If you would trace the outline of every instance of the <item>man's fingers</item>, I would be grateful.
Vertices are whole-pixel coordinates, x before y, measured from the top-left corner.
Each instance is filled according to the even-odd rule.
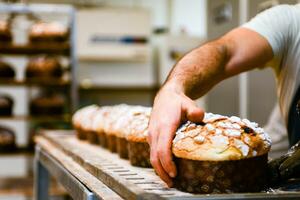
[[[202,121],[204,117],[204,112],[201,108],[197,107],[194,101],[191,100],[189,101],[184,105],[185,107],[187,120],[194,122],[202,122]]]
[[[178,127],[172,126],[174,127],[169,126],[171,127],[165,127],[161,130],[160,135],[159,139],[158,137],[157,150],[159,159],[162,166],[165,172],[168,173],[169,176],[173,178],[175,177],[177,173],[176,166],[172,159],[172,144],[173,136],[177,128]]]
[[[153,136],[154,133],[153,132],[149,130],[148,136],[147,137],[147,141],[149,145],[150,146],[151,146],[153,139],[152,140]]]
[[[151,159],[150,160],[152,165],[155,170],[155,171],[164,182],[170,187],[172,187],[173,183],[171,178],[169,176],[164,170],[160,162],[158,157],[157,152],[154,148],[151,147],[151,157],[150,155]]]
[[[172,186],[172,180],[164,170],[160,163],[157,151],[158,147],[157,143],[158,141],[159,134],[157,130],[153,129],[152,131],[150,127],[149,134],[150,136],[148,140],[151,140],[149,141],[150,149],[150,160],[151,164],[155,170],[156,172],[165,183],[170,187]]]

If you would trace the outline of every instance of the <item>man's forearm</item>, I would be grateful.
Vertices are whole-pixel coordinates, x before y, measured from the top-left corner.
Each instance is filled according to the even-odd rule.
[[[226,45],[221,41],[213,41],[195,49],[190,52],[183,57],[174,67],[168,77],[164,87],[172,87],[178,91],[182,92],[189,97],[194,99],[198,98],[203,95],[217,83],[226,78],[225,67],[229,57]]]

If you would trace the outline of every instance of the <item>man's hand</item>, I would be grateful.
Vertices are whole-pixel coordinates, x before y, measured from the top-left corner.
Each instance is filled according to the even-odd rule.
[[[296,178],[300,177],[300,140],[297,144],[292,147],[291,148],[287,153],[279,158],[273,160],[269,162],[268,166],[269,170],[269,181],[271,185],[275,185],[283,182],[291,178]]]
[[[172,141],[175,133],[177,129],[180,125],[182,121],[189,120],[195,122],[201,122],[203,118],[204,114],[203,110],[197,107],[194,101],[185,95],[166,86],[160,90],[160,91],[156,97],[154,103],[149,125],[149,134],[148,141],[151,148],[151,163],[155,170],[162,180],[166,182],[169,187],[173,186],[172,185],[172,178],[176,176],[176,168],[175,164],[172,159]]]

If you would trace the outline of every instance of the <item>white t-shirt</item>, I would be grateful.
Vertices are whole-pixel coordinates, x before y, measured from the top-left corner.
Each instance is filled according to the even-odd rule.
[[[275,57],[265,66],[271,66],[275,71],[277,79],[277,90],[281,112],[287,124],[290,105],[299,86],[300,82],[300,4],[296,5],[280,5],[267,10],[259,14],[250,21],[242,26],[252,30],[266,38],[272,48]]]

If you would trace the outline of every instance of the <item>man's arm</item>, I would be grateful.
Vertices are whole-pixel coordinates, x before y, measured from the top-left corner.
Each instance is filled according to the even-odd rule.
[[[210,90],[214,85],[227,78],[240,73],[246,71],[262,66],[273,58],[273,51],[267,40],[262,36],[255,32],[245,28],[237,28],[219,39],[208,43],[200,47],[193,50],[187,54],[175,65],[165,83],[155,98],[149,126],[149,135],[148,139],[151,149],[151,162],[157,173],[170,187],[173,184],[171,178],[176,176],[176,168],[172,158],[172,149],[171,151],[172,142],[175,132],[182,121],[187,120],[198,122],[202,120],[204,115],[203,110],[197,107],[192,99],[199,98]]]

